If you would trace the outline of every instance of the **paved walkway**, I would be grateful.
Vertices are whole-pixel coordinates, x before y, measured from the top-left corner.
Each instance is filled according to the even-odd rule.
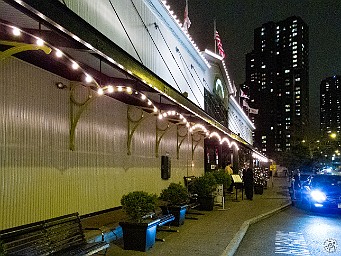
[[[178,233],[158,231],[156,237],[166,240],[162,242],[157,241],[153,248],[146,252],[140,252],[129,250],[124,250],[122,239],[113,240],[116,236],[120,236],[119,231],[115,228],[119,220],[115,220],[109,221],[115,217],[110,217],[110,213],[100,216],[91,217],[82,221],[84,226],[90,226],[95,224],[100,227],[104,228],[107,240],[112,241],[106,255],[120,255],[125,256],[136,255],[167,256],[171,255],[182,256],[211,256],[233,255],[244,235],[249,225],[275,213],[291,205],[291,201],[289,195],[287,178],[274,177],[273,186],[270,181],[267,188],[262,195],[255,194],[252,201],[246,199],[242,200],[240,191],[238,194],[238,201],[235,201],[235,194],[228,196],[224,209],[220,206],[216,206],[213,211],[202,211],[203,215],[196,215],[188,214],[187,217],[197,217],[197,220],[191,219],[186,219],[184,224],[180,227],[172,227],[172,229],[178,229]],[[87,236],[89,240],[94,235],[88,232]]]

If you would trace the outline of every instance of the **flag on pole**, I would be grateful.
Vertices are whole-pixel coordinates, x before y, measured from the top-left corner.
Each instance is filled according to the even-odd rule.
[[[215,38],[219,53],[224,59],[225,57],[225,53],[223,49],[221,39],[219,35],[217,29],[215,32]]]
[[[249,99],[249,97],[245,94],[243,90],[240,90],[240,97],[242,98]]]
[[[186,4],[184,13],[184,17],[183,28],[186,30],[184,31],[188,31],[189,28],[191,24],[191,22],[188,15],[188,1],[186,0]]]

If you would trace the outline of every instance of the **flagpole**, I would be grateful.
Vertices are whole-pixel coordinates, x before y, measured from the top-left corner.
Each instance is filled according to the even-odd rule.
[[[215,43],[216,37],[216,21],[214,18],[214,52],[216,55],[216,41]]]

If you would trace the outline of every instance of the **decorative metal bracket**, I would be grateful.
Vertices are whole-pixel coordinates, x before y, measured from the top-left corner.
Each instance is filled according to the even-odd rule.
[[[127,110],[128,128],[127,150],[127,154],[130,155],[131,155],[131,144],[133,136],[135,132],[144,119],[145,120],[148,116],[145,116],[145,114],[143,110],[139,108],[135,107],[133,107],[129,105]],[[140,116],[135,121],[132,117],[132,111],[133,109],[137,109],[141,111]]]
[[[166,133],[170,128],[171,127],[168,122],[167,125],[165,129],[162,129],[158,127],[158,117],[156,120],[156,142],[155,153],[155,157],[158,157],[159,156],[158,151],[159,151],[159,147],[161,140]]]
[[[198,133],[199,135],[199,139],[197,140],[194,139],[194,134],[191,135],[192,141],[192,160],[194,160],[194,154],[195,150],[199,144],[200,140],[201,142],[202,136],[202,135]]]
[[[45,45],[39,46],[35,44],[17,43],[19,42],[6,41],[0,40],[0,44],[3,45],[14,46],[2,52],[0,52],[0,61],[1,61],[17,53],[26,51],[35,50],[41,50],[45,52],[45,54],[50,54],[52,50],[51,48]]]
[[[70,85],[70,127],[69,136],[70,134],[69,143],[69,149],[73,151],[75,150],[75,130],[79,120],[82,114],[91,102],[92,102],[97,98],[97,94],[96,93],[92,91],[90,87],[86,86],[87,92],[87,94],[84,100],[80,102],[76,100],[75,95],[75,89],[79,86],[84,86],[79,82],[71,82]]]
[[[179,159],[180,149],[181,146],[186,137],[187,137],[188,133],[188,129],[186,127],[186,134],[180,134],[180,129],[187,126],[178,124],[177,127],[177,159]]]

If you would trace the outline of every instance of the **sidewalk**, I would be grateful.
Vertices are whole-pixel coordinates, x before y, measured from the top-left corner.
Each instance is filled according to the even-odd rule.
[[[267,188],[262,195],[254,194],[253,201],[242,199],[238,190],[238,202],[235,201],[235,194],[230,195],[225,200],[225,210],[220,206],[215,207],[214,211],[202,211],[203,215],[196,215],[188,214],[187,217],[196,217],[198,220],[190,219],[186,219],[184,224],[180,227],[172,227],[172,229],[176,229],[180,232],[171,232],[157,231],[157,238],[165,239],[165,243],[157,241],[153,248],[146,252],[142,252],[127,250],[123,250],[123,243],[122,239],[118,239],[114,240],[115,236],[120,237],[120,229],[115,229],[121,219],[111,213],[96,216],[82,220],[83,226],[94,227],[94,225],[105,230],[106,240],[112,241],[106,255],[139,255],[164,256],[168,255],[185,256],[207,256],[211,255],[214,256],[233,255],[244,235],[249,225],[275,213],[291,204],[291,200],[289,195],[287,178],[274,177],[273,188],[270,181]],[[88,240],[94,237],[94,233],[86,233]],[[98,235],[96,239],[100,239]]]

